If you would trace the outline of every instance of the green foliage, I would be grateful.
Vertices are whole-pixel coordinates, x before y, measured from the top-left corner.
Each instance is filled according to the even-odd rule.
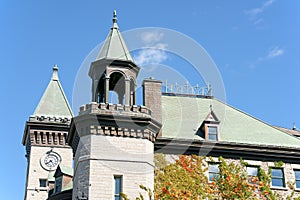
[[[154,191],[155,195],[155,199],[173,200],[174,199],[183,199],[183,197],[187,197],[191,199],[203,199],[211,195],[206,191],[208,188],[208,181],[205,171],[207,171],[207,167],[205,163],[205,158],[193,155],[191,156],[180,156],[178,160],[174,164],[170,164],[163,168],[155,170],[155,187]]]
[[[155,172],[155,184],[154,193],[148,188],[142,185],[139,186],[141,190],[145,191],[148,195],[148,200],[180,200],[178,199],[195,200],[206,199],[211,200],[216,199],[221,200],[238,199],[257,200],[261,199],[268,200],[281,200],[285,199],[292,200],[300,200],[300,197],[294,197],[295,193],[294,183],[288,182],[288,186],[293,191],[285,198],[271,190],[270,186],[271,180],[271,173],[270,168],[267,174],[262,168],[258,169],[258,177],[250,177],[247,174],[246,167],[248,164],[241,159],[239,161],[227,161],[221,157],[219,158],[217,162],[211,157],[204,157],[193,155],[188,156],[182,155],[177,159],[175,163],[168,163],[163,154],[155,154],[155,160],[156,167]],[[211,182],[208,181],[208,170],[207,161],[218,163],[219,163],[219,176]],[[275,167],[283,167],[283,162],[274,162]],[[136,200],[145,200],[144,196],[140,193]],[[126,195],[122,196],[123,200],[128,200]],[[249,178],[252,180],[249,183]]]
[[[236,163],[232,162],[228,163],[221,157],[219,159],[220,162],[219,167],[220,172],[219,176],[215,181],[216,183],[214,188],[213,188],[215,193],[217,194],[219,198],[224,199],[257,199],[256,196],[257,196],[256,191],[256,185],[253,185],[248,182],[248,176],[245,170],[245,169],[241,163]]]
[[[283,167],[284,163],[283,161],[274,161],[274,165],[276,168],[280,168]]]
[[[260,192],[263,198],[266,199],[276,200],[276,197],[273,192],[270,188],[271,178],[271,172],[269,168],[268,174],[261,168],[259,166],[258,173],[258,177],[260,181]]]
[[[156,153],[155,155],[154,153],[154,164],[156,168],[157,169],[161,169],[165,167],[171,163],[167,162],[167,161],[164,154],[160,153]]]

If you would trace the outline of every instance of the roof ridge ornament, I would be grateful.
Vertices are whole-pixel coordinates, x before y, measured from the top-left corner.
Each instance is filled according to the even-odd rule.
[[[118,28],[117,21],[117,14],[115,9],[113,12],[113,17],[112,22],[113,20],[113,24],[112,28]]]
[[[58,68],[56,63],[53,68],[52,79],[53,80],[57,81],[58,79],[59,81],[58,74]]]
[[[297,130],[297,128],[295,123],[294,121],[292,130]]]

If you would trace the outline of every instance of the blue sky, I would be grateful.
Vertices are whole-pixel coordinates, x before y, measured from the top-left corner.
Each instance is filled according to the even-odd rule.
[[[185,34],[192,38],[204,47],[216,64],[222,76],[226,91],[227,103],[271,124],[291,128],[294,121],[300,128],[300,78],[299,40],[300,30],[300,1],[295,0],[285,1],[280,0],[224,1],[218,0],[185,2],[181,1],[91,1],[16,1],[0,1],[0,18],[1,34],[0,41],[1,69],[2,113],[1,117],[2,129],[1,134],[3,138],[1,146],[2,158],[1,164],[2,178],[0,185],[0,195],[6,199],[23,199],[26,168],[25,150],[21,143],[25,122],[33,112],[50,79],[53,65],[58,63],[60,79],[70,103],[72,98],[73,87],[77,71],[84,59],[95,46],[104,40],[111,26],[112,11],[116,9],[118,13],[119,24],[121,31],[145,27],[159,27],[172,29]]]

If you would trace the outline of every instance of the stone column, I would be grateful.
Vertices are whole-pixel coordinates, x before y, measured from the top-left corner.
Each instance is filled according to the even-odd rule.
[[[125,105],[130,105],[130,79],[126,78],[125,79]]]
[[[105,78],[105,103],[109,103],[109,82],[110,78],[111,77],[107,76]]]
[[[98,82],[100,81],[96,80],[93,80],[92,87],[92,102],[98,102]]]

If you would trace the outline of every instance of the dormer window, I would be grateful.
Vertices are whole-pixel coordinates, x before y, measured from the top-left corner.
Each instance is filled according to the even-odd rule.
[[[218,127],[216,126],[208,126],[207,129],[208,129],[207,132],[207,137],[205,137],[209,140],[216,141],[218,140]]]
[[[55,182],[53,192],[52,194],[56,194],[66,190],[70,189],[71,185],[72,185],[73,169],[69,167],[65,166],[59,165],[56,170],[54,174],[55,180]]]
[[[58,177],[55,179],[55,186],[54,193],[58,193],[61,192],[62,186],[62,176]]]
[[[203,137],[203,139],[211,141],[218,141],[219,139],[219,126],[220,122],[214,112],[211,109],[211,112],[210,112],[202,123],[197,133],[200,137]]]

